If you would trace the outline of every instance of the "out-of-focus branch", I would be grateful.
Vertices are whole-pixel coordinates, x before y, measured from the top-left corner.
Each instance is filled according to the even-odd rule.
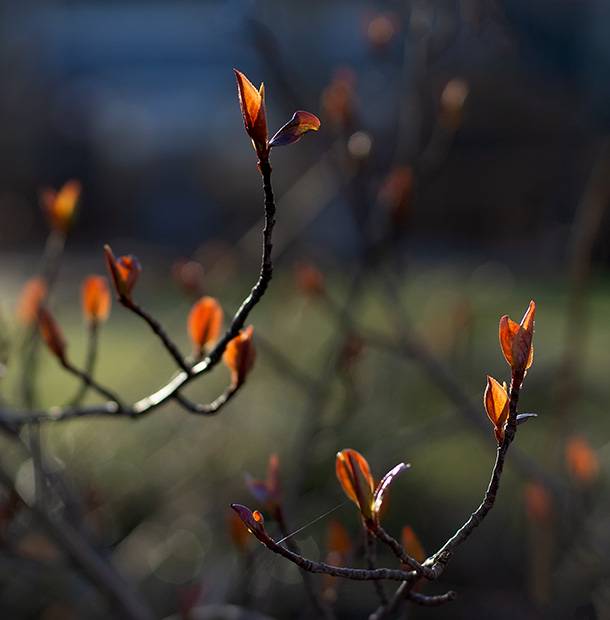
[[[91,321],[88,326],[87,351],[84,369],[84,372],[87,376],[92,377],[94,373],[96,364],[99,338],[99,325],[97,321]],[[78,406],[82,401],[86,395],[89,388],[87,381],[83,380],[76,393],[70,402],[71,406]]]
[[[272,253],[272,238],[275,221],[275,206],[271,178],[271,165],[267,162],[261,162],[260,166],[263,182],[265,221],[263,232],[261,267],[257,281],[235,314],[228,329],[206,358],[187,370],[182,370],[160,389],[129,406],[120,403],[112,393],[100,386],[89,376],[88,384],[106,397],[110,402],[88,407],[57,407],[41,411],[31,411],[21,414],[17,412],[0,409],[0,424],[7,429],[15,430],[29,423],[38,422],[63,421],[78,417],[115,416],[136,418],[150,413],[173,398],[185,386],[194,379],[210,371],[219,363],[228,344],[239,333],[253,308],[259,303],[265,293],[273,274]],[[71,367],[66,369],[84,379],[80,370]],[[163,340],[162,331],[156,334]]]
[[[132,620],[152,620],[152,614],[137,594],[133,592],[115,571],[110,564],[103,560],[78,531],[65,522],[50,514],[36,503],[30,504],[27,498],[23,496],[15,486],[11,477],[0,467],[0,484],[14,490],[28,507],[58,545],[90,581],[95,586],[112,600],[123,616]]]

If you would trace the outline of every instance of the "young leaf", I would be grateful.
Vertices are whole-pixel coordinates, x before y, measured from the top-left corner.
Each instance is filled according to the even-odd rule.
[[[399,474],[410,468],[410,464],[400,463],[386,473],[375,489],[373,500],[373,512],[376,517],[379,515],[385,495],[389,487]]]
[[[501,444],[504,438],[504,430],[508,420],[509,410],[509,399],[506,387],[502,385],[491,376],[487,376],[487,381],[483,401],[486,412],[493,426],[498,444]]]
[[[48,348],[61,362],[65,362],[66,343],[60,328],[51,313],[42,305],[38,311],[38,325],[41,336]]]
[[[421,563],[426,559],[426,554],[422,544],[421,543],[415,532],[409,525],[405,525],[402,530],[401,539],[402,544],[408,555]]]
[[[57,231],[65,235],[70,228],[81,191],[81,184],[75,180],[70,180],[63,185],[58,192],[48,187],[42,191],[40,197],[41,206],[47,217],[52,228]]]
[[[269,142],[269,147],[282,146],[288,145],[297,142],[306,133],[310,131],[318,131],[320,127],[320,120],[314,114],[304,111],[296,111],[290,121],[279,129]]]
[[[131,300],[131,294],[141,271],[141,266],[137,258],[132,255],[127,255],[115,258],[109,245],[105,245],[104,249],[106,264],[119,299]]]
[[[499,336],[502,352],[514,375],[524,375],[533,362],[533,347],[532,342],[534,330],[534,322],[536,306],[534,301],[531,301],[520,324],[518,324],[505,315],[500,319],[499,330]]]
[[[111,303],[111,298],[106,278],[95,275],[90,275],[84,281],[82,286],[81,295],[82,307],[85,320],[91,323],[98,323],[107,320],[110,311]]]
[[[235,389],[242,384],[251,370],[254,364],[256,356],[256,351],[252,341],[253,331],[253,327],[251,326],[241,330],[239,334],[228,343],[223,356],[223,360],[231,372],[232,384]]]
[[[22,289],[17,306],[17,319],[24,325],[29,325],[37,320],[39,308],[45,301],[47,294],[47,286],[43,278],[39,277],[33,277],[26,282]]]
[[[197,354],[201,354],[205,348],[218,340],[222,329],[223,319],[223,312],[221,307],[217,300],[211,297],[202,297],[193,306],[189,314],[187,324],[189,335],[195,347]]]
[[[375,486],[367,461],[360,453],[352,449],[345,449],[337,453],[336,458],[336,475],[346,495],[358,506],[363,517],[367,521],[373,520],[373,494]]]
[[[264,96],[264,87],[263,83],[257,90],[245,75],[236,69],[234,69],[238,88],[238,96],[244,123],[245,129],[251,139],[256,152],[260,161],[264,161],[268,159],[269,149]]]
[[[252,511],[245,506],[234,503],[231,507],[251,533],[252,533],[258,538],[266,536],[264,525],[264,519],[262,515],[259,511]]]

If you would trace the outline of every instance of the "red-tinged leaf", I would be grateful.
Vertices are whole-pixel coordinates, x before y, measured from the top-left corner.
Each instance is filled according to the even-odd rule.
[[[488,416],[493,425],[497,441],[500,445],[503,440],[505,427],[508,420],[509,410],[509,397],[505,386],[503,386],[491,376],[487,376],[487,382],[483,400],[485,409]]]
[[[243,505],[234,503],[231,507],[251,533],[256,533],[264,531],[264,520],[261,513],[258,511],[252,511],[247,507]]]
[[[542,484],[535,482],[531,482],[525,485],[524,494],[526,513],[529,519],[534,522],[543,525],[548,525],[552,519],[553,515],[553,501],[549,492]]]
[[[172,275],[174,279],[180,286],[187,295],[195,297],[201,296],[204,286],[204,268],[198,261],[183,259],[175,262],[172,268]]]
[[[336,475],[345,493],[359,508],[361,513],[365,520],[371,520],[373,517],[373,502],[374,480],[371,474],[369,466],[366,460],[361,454],[352,449],[345,449],[337,453],[336,460]]]
[[[58,192],[50,188],[44,189],[41,193],[40,198],[42,209],[46,214],[50,224],[53,229],[63,234],[67,233],[70,227],[81,192],[81,184],[75,180],[70,180],[63,185]]]
[[[252,340],[254,327],[250,326],[240,331],[238,335],[229,342],[223,356],[223,360],[231,372],[232,384],[235,388],[241,385],[246,379],[254,364],[256,356],[256,351]]]
[[[47,286],[43,278],[39,277],[35,277],[28,280],[23,287],[19,299],[17,306],[17,317],[20,322],[25,325],[29,325],[36,321],[38,316],[38,310],[45,301],[47,294]]]
[[[376,516],[378,516],[382,506],[385,494],[396,477],[406,470],[410,468],[410,464],[400,463],[387,472],[374,490],[374,498],[373,511]]]
[[[331,520],[328,525],[327,536],[327,549],[329,553],[333,553],[340,557],[343,561],[349,555],[353,547],[351,539],[347,530],[341,523],[335,520]]]
[[[402,546],[403,546],[409,556],[421,563],[427,558],[424,548],[419,539],[414,531],[409,525],[405,525],[402,530],[401,537]]]
[[[141,266],[138,260],[135,256],[131,255],[120,256],[119,258],[115,258],[110,246],[105,245],[104,250],[105,258],[108,270],[111,277],[119,299],[124,299],[131,300],[131,293],[141,272]]]
[[[81,297],[83,313],[86,320],[91,323],[96,323],[104,321],[108,319],[111,305],[111,297],[106,278],[95,275],[91,275],[86,278],[83,283],[81,293]]]
[[[325,293],[325,289],[324,276],[316,266],[308,262],[299,262],[295,267],[295,279],[297,287],[306,295],[310,297],[322,297]]]
[[[228,518],[228,526],[230,538],[237,549],[243,553],[247,551],[250,538],[250,534],[248,529],[243,521],[236,512],[230,512]]]
[[[64,362],[66,359],[65,355],[66,351],[66,343],[60,328],[51,313],[42,305],[38,311],[38,323],[41,336],[48,348],[60,361]]]
[[[257,90],[245,75],[236,69],[234,69],[238,88],[238,97],[246,131],[252,141],[254,147],[260,160],[263,161],[268,158],[269,147],[264,98],[264,87],[263,83]]]
[[[507,316],[503,316],[500,320],[499,331],[499,336],[501,348],[505,358],[512,370],[513,374],[524,375],[533,362],[533,348],[532,344],[534,329],[535,310],[536,306],[534,301],[531,301],[525,314],[520,324],[513,321]]]
[[[571,477],[577,482],[585,485],[590,484],[596,480],[599,474],[600,466],[598,456],[584,437],[574,436],[569,439],[566,445],[565,453],[566,463]]]
[[[283,127],[279,129],[269,142],[270,147],[289,145],[298,141],[306,133],[310,131],[318,131],[320,127],[320,120],[315,115],[305,111],[296,111],[291,120],[286,123]]]
[[[193,306],[189,314],[187,324],[189,335],[194,345],[197,354],[201,354],[205,348],[217,341],[221,333],[224,315],[221,307],[217,300],[211,297],[201,297]]]

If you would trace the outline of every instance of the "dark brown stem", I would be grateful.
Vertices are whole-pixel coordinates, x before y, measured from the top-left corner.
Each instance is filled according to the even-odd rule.
[[[140,306],[130,299],[122,296],[119,299],[123,306],[131,311],[145,321],[153,332],[161,341],[164,347],[169,353],[179,367],[189,376],[191,368],[182,355],[176,344],[169,337],[159,322]]]
[[[315,590],[315,587],[310,574],[303,569],[300,571],[303,582],[303,585],[308,597],[318,616],[322,616],[328,620],[334,620],[334,615],[332,610],[321,602]],[[300,549],[294,538],[290,536],[290,530],[288,527],[282,507],[278,506],[275,512],[275,518],[282,536],[290,550],[296,555],[300,555]]]
[[[364,539],[364,545],[365,557],[367,565],[367,568],[372,570],[376,568],[376,539],[366,526],[363,527]],[[375,590],[382,605],[387,604],[388,600],[383,585],[380,581],[375,581],[374,584]]]
[[[403,546],[379,525],[377,525],[373,531],[373,533],[378,539],[389,547],[394,554],[401,562],[414,570],[418,575],[427,577],[428,578],[434,578],[434,576],[428,567],[421,564],[407,553]]]
[[[187,411],[192,414],[199,415],[215,415],[225,406],[238,391],[243,383],[236,386],[230,385],[224,392],[211,402],[206,404],[194,403],[182,394],[178,392],[174,395],[174,399]]]
[[[115,403],[119,409],[123,409],[121,401],[116,394],[96,382],[91,375],[84,371],[77,368],[67,359],[63,359],[61,362],[62,367],[67,371],[80,379],[86,387],[88,387],[98,392],[103,397]]]
[[[524,375],[513,376],[510,389],[509,412],[509,418],[502,444],[498,446],[495,462],[489,483],[482,502],[469,518],[456,532],[426,563],[435,578],[441,575],[456,549],[469,538],[472,533],[482,522],[494,506],[499,488],[506,455],[515,436],[517,425],[517,409],[521,383]]]

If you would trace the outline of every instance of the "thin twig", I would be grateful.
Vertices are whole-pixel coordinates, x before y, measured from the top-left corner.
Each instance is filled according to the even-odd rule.
[[[94,373],[96,364],[99,336],[99,323],[96,321],[90,321],[88,325],[87,354],[84,369],[84,373],[88,376],[92,377]],[[85,397],[90,386],[87,382],[83,380],[76,393],[69,403],[73,406],[78,406]]]

